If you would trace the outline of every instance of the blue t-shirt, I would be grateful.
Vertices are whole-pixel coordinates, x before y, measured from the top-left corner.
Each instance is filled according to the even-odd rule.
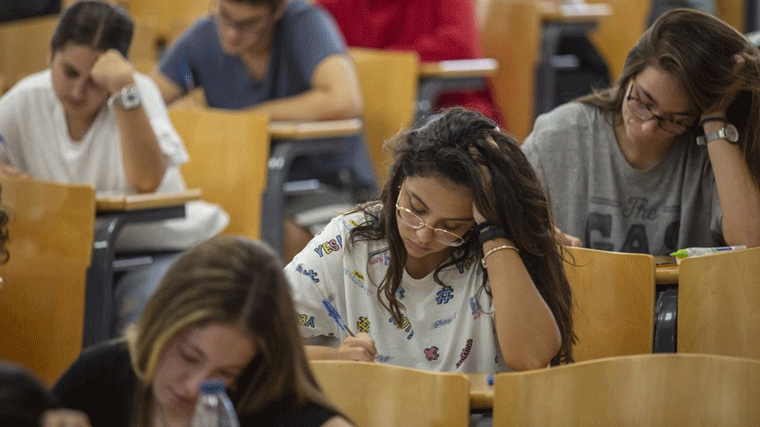
[[[162,73],[187,92],[196,87],[203,87],[208,106],[216,108],[243,109],[269,100],[293,96],[311,90],[311,79],[314,71],[321,61],[331,55],[345,53],[345,45],[340,33],[331,17],[319,8],[299,0],[288,3],[283,15],[276,24],[271,47],[271,56],[266,76],[260,81],[254,77],[238,56],[225,54],[219,40],[217,25],[213,17],[201,18],[174,44],[163,55],[159,68]]]
[[[201,18],[174,44],[163,54],[158,70],[187,92],[197,87],[203,88],[207,103],[210,107],[228,109],[243,109],[269,100],[290,97],[310,90],[312,75],[323,59],[335,54],[344,54],[346,49],[342,35],[331,16],[320,8],[300,0],[293,0],[287,5],[282,17],[277,21],[272,41],[270,62],[264,79],[260,81],[255,78],[239,57],[225,54],[219,40],[217,25],[213,17]],[[337,159],[333,156],[320,155],[305,159],[296,159],[290,171],[290,179],[304,179],[316,177],[325,182],[336,183],[336,170],[346,168],[351,170],[355,188],[376,187],[373,169],[363,138],[358,137],[350,150]]]

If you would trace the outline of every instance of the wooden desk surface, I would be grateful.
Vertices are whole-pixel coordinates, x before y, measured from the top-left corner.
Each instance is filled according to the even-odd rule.
[[[435,62],[425,62],[420,64],[419,75],[423,78],[450,78],[473,77],[489,77],[495,75],[498,70],[498,64],[496,60],[491,58],[483,58],[481,59],[450,60]]]
[[[127,211],[175,206],[184,204],[189,201],[200,199],[202,193],[200,189],[189,189],[184,191],[178,192],[149,193],[133,194],[96,194],[96,210],[99,212],[108,212]]]
[[[595,20],[601,17],[612,15],[612,7],[608,4],[601,3],[591,4],[586,3],[570,5],[560,5],[550,2],[543,2],[539,4],[539,11],[543,22],[563,22],[582,21]]]
[[[292,139],[308,139],[336,137],[355,135],[362,131],[363,127],[362,119],[357,118],[342,120],[312,121],[278,121],[269,123],[269,132],[271,139],[275,140]]]
[[[494,386],[488,384],[487,379],[488,374],[484,373],[465,373],[464,375],[468,378],[470,385],[470,405],[471,409],[491,409],[493,405]]]

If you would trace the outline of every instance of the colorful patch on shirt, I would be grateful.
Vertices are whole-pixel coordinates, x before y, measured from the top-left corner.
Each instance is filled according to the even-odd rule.
[[[357,328],[357,329],[361,334],[361,332],[368,333],[370,332],[370,327],[371,323],[367,317],[361,316],[360,316],[356,324]]]
[[[462,274],[466,273],[465,272],[470,270],[472,266],[475,261],[475,257],[473,256],[469,256],[469,257],[456,263],[456,266],[461,275]]]
[[[311,328],[315,328],[315,320],[314,316],[310,316],[306,314],[300,314],[299,312],[299,325],[302,326]]]
[[[456,363],[456,368],[459,368],[464,362],[467,358],[471,352],[472,347],[473,343],[473,339],[468,339],[465,346],[462,350],[460,354],[460,360]]]
[[[444,286],[441,290],[436,293],[437,297],[436,296],[436,301],[438,305],[443,304],[448,304],[449,301],[453,299],[454,295],[453,288],[449,286]]]
[[[378,362],[383,363],[387,363],[394,358],[388,355],[379,355],[379,354],[375,356],[375,361]]]
[[[438,359],[440,355],[438,353],[439,348],[435,346],[431,346],[431,347],[424,350],[425,355],[428,361],[433,361]]]
[[[436,320],[430,329],[431,330],[437,329],[438,327],[445,326],[451,324],[456,317],[457,313],[454,313],[454,314],[446,318]]]
[[[400,325],[399,329],[403,329],[405,332],[409,334],[407,337],[408,340],[411,340],[414,335],[414,331],[410,322],[407,316],[404,316],[402,320],[402,324]],[[398,326],[397,321],[396,323],[392,317],[390,319],[389,317],[389,322],[397,326]]]
[[[341,250],[343,245],[342,236],[337,234],[336,237],[325,242],[314,248],[314,251],[321,257]]]
[[[344,269],[344,275],[350,279],[354,284],[365,291],[367,295],[372,295],[372,290],[366,284],[364,276],[360,272],[353,270]]]
[[[369,258],[368,263],[370,265],[375,265],[381,263],[383,263],[384,266],[388,266],[390,264],[390,260],[389,251],[384,251],[373,255]]]
[[[317,276],[319,275],[312,269],[308,270],[304,269],[302,265],[298,265],[296,268],[296,272],[300,273],[308,277],[315,283],[319,283],[320,279]]]
[[[475,296],[473,296],[469,299],[470,303],[471,310],[474,320],[477,320],[483,313],[482,308]]]

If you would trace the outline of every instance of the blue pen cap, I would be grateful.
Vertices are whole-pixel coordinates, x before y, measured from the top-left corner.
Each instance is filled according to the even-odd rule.
[[[219,380],[212,380],[214,379],[205,381],[201,384],[201,394],[217,394],[225,392],[225,390],[223,382]]]

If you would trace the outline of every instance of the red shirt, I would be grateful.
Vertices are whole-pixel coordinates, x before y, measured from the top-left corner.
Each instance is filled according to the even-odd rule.
[[[474,0],[315,0],[333,15],[345,38],[348,46],[395,50],[412,50],[418,53],[422,61],[438,61],[456,59],[469,59],[482,58],[474,7]],[[456,105],[460,105],[477,110],[500,122],[501,118],[496,107],[492,94],[492,88],[489,80],[485,89],[478,92],[464,92],[446,93],[438,98],[435,109]]]

